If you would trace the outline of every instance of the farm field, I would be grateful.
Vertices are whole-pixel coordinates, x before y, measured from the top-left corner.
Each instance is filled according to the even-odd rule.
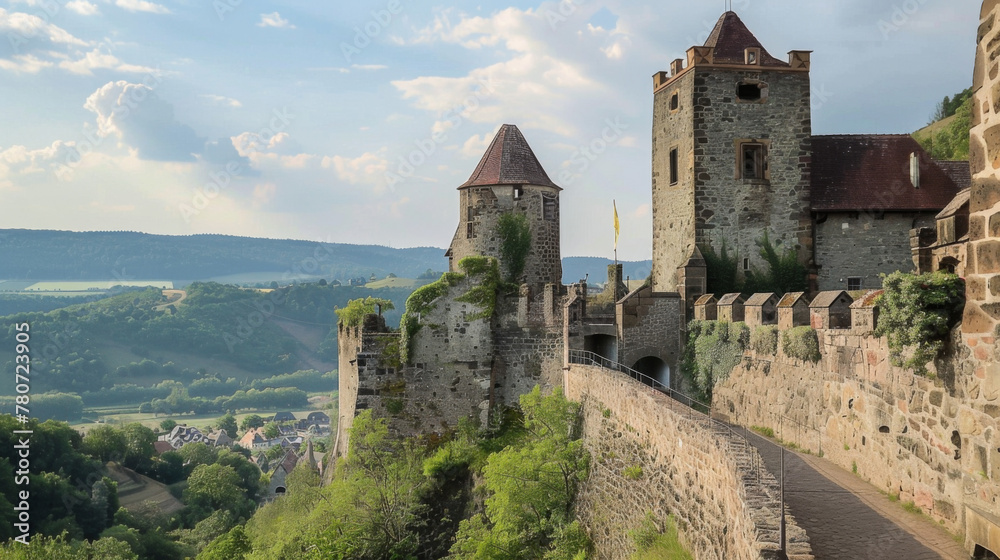
[[[91,429],[108,424],[116,425],[134,423],[138,423],[158,431],[161,422],[167,419],[171,419],[178,423],[203,429],[216,423],[223,414],[219,413],[203,415],[183,414],[170,415],[134,412],[137,407],[109,407],[89,408],[84,411],[84,419],[71,425],[79,431],[85,433]],[[290,411],[298,419],[304,418],[313,411],[323,411],[332,418],[336,417],[336,402],[337,394],[335,391],[332,396],[328,393],[310,393],[311,408]],[[242,411],[235,415],[239,424],[245,417],[255,414],[263,417],[272,416],[277,412],[284,412],[288,410],[268,409],[270,410],[258,410]],[[325,408],[333,402],[333,409]]]
[[[386,278],[384,279],[368,283],[364,286],[369,289],[392,288],[409,288],[414,289],[420,287],[436,280],[403,278]]]
[[[115,286],[132,287],[153,287],[163,289],[174,289],[173,281],[152,280],[130,281],[108,280],[110,281],[48,281],[36,282],[20,290],[29,293],[35,294],[41,292],[88,292],[108,290]],[[6,289],[4,284],[0,284],[0,290]]]

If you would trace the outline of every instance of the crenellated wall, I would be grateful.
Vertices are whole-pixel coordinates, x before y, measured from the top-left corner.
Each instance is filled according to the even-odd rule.
[[[638,527],[649,511],[660,521],[673,514],[689,548],[702,560],[735,560],[769,558],[778,547],[778,488],[773,476],[765,471],[751,471],[751,466],[760,463],[755,450],[726,435],[715,432],[708,418],[619,373],[591,366],[571,365],[565,376],[566,397],[582,404],[582,431],[585,444],[592,455],[591,473],[578,498],[577,513],[594,540],[598,559],[628,559],[635,550],[628,532]],[[813,558],[804,532],[789,518],[787,529],[790,559],[804,560]],[[756,475],[763,475],[758,485]]]

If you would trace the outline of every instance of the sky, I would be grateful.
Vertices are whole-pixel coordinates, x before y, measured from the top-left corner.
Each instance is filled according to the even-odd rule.
[[[500,124],[517,124],[551,178],[565,189],[560,196],[563,256],[612,256],[612,200],[622,218],[618,258],[639,261],[651,256],[651,170],[652,75],[705,39],[726,7],[726,1],[512,0],[446,5],[403,0],[308,1],[182,0],[0,0],[0,229],[122,230],[175,235],[210,233],[408,247],[448,247],[459,220],[457,187],[469,177]],[[732,7],[773,56],[784,59],[789,50],[812,50],[813,133],[909,133],[927,124],[935,104],[971,85],[980,2],[971,0],[733,0]]]

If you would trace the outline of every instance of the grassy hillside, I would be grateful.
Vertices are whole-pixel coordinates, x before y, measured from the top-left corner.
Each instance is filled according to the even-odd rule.
[[[212,283],[196,283],[188,287],[182,300],[171,292],[172,304],[160,289],[133,290],[101,300],[43,313],[19,313],[2,318],[6,340],[14,341],[14,324],[29,323],[31,331],[31,390],[40,408],[48,398],[53,406],[62,406],[68,396],[82,396],[85,407],[119,405],[135,407],[161,399],[170,400],[174,411],[211,413],[239,391],[257,388],[256,381],[308,369],[321,373],[336,370],[335,310],[353,299],[374,296],[392,300],[400,311],[411,288],[371,288],[306,284],[274,290],[249,290]],[[0,367],[14,372],[14,343],[0,345]],[[232,401],[236,407],[258,407],[266,398],[249,394]],[[386,312],[388,322],[398,324],[402,311]],[[288,402],[289,394],[281,397],[286,405],[305,400],[304,393]],[[45,392],[60,392],[64,397],[42,397]],[[0,395],[13,389],[10,383],[0,390]],[[261,385],[260,390],[289,385]],[[329,384],[324,391],[335,390],[335,384]]]
[[[252,282],[301,278],[322,277],[344,281],[356,277],[368,278],[373,272],[379,279],[393,273],[402,277],[417,277],[428,269],[445,270],[447,265],[443,250],[438,248],[395,249],[387,247],[251,238],[217,235],[167,236],[128,232],[76,232],[37,230],[0,230],[0,262],[4,263],[3,280],[105,280],[156,279],[181,282],[250,274]]]

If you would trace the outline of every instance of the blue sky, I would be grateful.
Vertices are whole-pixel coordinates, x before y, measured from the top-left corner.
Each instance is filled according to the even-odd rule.
[[[142,231],[165,234],[217,233],[397,246],[448,246],[458,219],[457,188],[471,173],[498,126],[517,123],[552,178],[562,186],[563,255],[611,255],[611,200],[616,198],[622,223],[619,258],[647,259],[651,251],[650,178],[651,76],[705,38],[724,9],[724,2],[585,0],[494,2],[452,6],[403,0],[336,2],[213,0],[0,0],[0,228]],[[772,54],[782,59],[789,50],[813,50],[813,133],[907,133],[925,125],[936,101],[970,86],[980,1],[964,0],[845,0],[838,2],[734,0],[733,8]],[[602,137],[613,139],[601,153],[582,158],[579,149]]]

